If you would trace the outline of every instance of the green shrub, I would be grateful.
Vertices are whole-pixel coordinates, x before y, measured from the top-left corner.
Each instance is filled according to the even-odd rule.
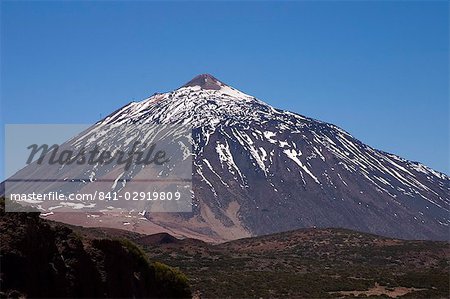
[[[186,298],[191,296],[190,290],[187,277],[181,272],[177,269],[168,266],[162,263],[158,262],[154,262],[153,265],[155,269],[156,280],[158,284],[163,288],[170,291],[171,297],[178,298]]]

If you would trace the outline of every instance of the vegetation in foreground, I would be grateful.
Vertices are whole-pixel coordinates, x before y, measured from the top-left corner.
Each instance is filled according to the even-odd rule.
[[[305,229],[254,238],[243,239],[215,245],[192,239],[179,240],[167,234],[160,234],[148,236],[118,230],[97,228],[95,229],[79,229],[84,233],[94,235],[116,235],[125,236],[140,245],[151,259],[158,260],[179,269],[188,276],[192,291],[199,297],[212,298],[348,298],[356,297],[385,298],[391,297],[414,298],[449,298],[449,270],[450,244],[446,242],[397,240],[343,229]]]
[[[120,298],[190,298],[191,294],[186,276],[177,270],[158,262],[152,262],[144,251],[131,241],[121,238],[90,238],[76,232],[67,226],[54,223],[39,218],[39,213],[4,213],[4,202],[1,202],[0,221],[1,282],[0,297],[5,298]]]

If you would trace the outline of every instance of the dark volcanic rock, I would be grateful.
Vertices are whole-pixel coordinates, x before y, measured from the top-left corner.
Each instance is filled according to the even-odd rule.
[[[216,90],[220,90],[221,86],[224,84],[210,74],[202,74],[197,76],[184,85],[184,87],[193,86],[199,86],[203,89]]]

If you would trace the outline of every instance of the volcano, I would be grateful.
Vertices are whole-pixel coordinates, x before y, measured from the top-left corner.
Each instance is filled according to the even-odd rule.
[[[203,73],[174,91],[156,94],[139,102],[131,102],[100,121],[89,130],[98,132],[105,125],[121,126],[146,124],[151,123],[192,126],[192,161],[193,165],[192,182],[192,212],[176,213],[145,213],[145,217],[137,217],[134,224],[121,227],[148,233],[169,232],[177,236],[193,237],[217,242],[302,228],[323,227],[344,228],[404,239],[425,239],[448,240],[450,196],[450,177],[418,162],[409,161],[396,155],[372,148],[337,126],[291,112],[277,109],[220,81],[211,75]],[[107,226],[110,222],[118,223],[121,216],[84,217],[82,222],[79,218],[61,217],[56,214],[50,216],[57,220],[89,226]],[[82,172],[94,178],[98,175],[95,169],[85,168]],[[112,136],[100,134],[96,141]],[[79,138],[89,138],[89,131]]]

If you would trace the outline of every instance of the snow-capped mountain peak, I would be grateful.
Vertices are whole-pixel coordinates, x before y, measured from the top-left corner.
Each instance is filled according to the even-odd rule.
[[[243,237],[248,230],[252,234],[266,233],[307,226],[340,226],[400,237],[442,238],[446,233],[449,224],[450,188],[449,178],[424,166],[378,150],[366,145],[336,126],[290,112],[277,109],[220,81],[211,75],[204,74],[196,77],[178,89],[164,94],[157,94],[139,103],[133,103],[107,118],[107,122],[179,123],[191,125],[193,129],[194,181],[194,211],[198,216],[207,217],[201,213],[211,210],[222,224],[236,222]],[[230,206],[237,210],[238,216],[230,214]]]
[[[180,123],[192,125],[193,127],[212,126],[221,124],[230,124],[237,121],[250,120],[256,121],[264,119],[268,120],[278,113],[276,109],[265,103],[220,81],[211,75],[205,74],[197,76],[181,87],[173,91],[164,93],[157,93],[150,97],[138,102],[132,102],[118,110],[114,113],[104,119],[101,123],[120,122],[132,122],[141,121],[147,123],[155,122],[160,123]]]
[[[450,180],[447,175],[437,172],[425,166],[370,147],[336,126],[294,113],[277,109],[220,81],[211,75],[204,74],[198,76],[174,91],[156,94],[140,102],[132,102],[113,113],[95,125],[85,136],[94,135],[93,141],[100,142],[107,127],[126,128],[128,124],[141,125],[144,131],[147,124],[178,124],[192,127],[193,185],[193,214],[181,216],[189,219],[189,228],[179,226],[179,220],[166,215],[159,217],[151,215],[153,223],[199,236],[203,235],[216,240],[226,240],[241,237],[271,233],[305,227],[342,227],[402,238],[447,239],[450,220]]]

